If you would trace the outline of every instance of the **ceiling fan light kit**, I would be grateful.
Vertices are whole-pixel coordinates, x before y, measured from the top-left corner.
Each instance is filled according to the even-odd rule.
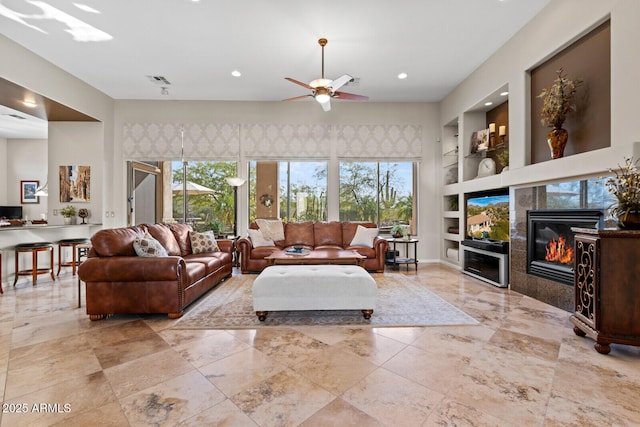
[[[324,48],[329,41],[325,38],[320,38],[318,42],[322,49],[322,73],[320,79],[316,79],[307,84],[289,77],[285,77],[286,80],[310,90],[312,92],[308,95],[304,95],[286,99],[284,101],[290,101],[304,99],[311,97],[315,99],[322,107],[325,112],[331,110],[330,102],[331,98],[343,99],[361,101],[368,100],[367,96],[352,94],[344,92],[338,92],[339,88],[354,80],[352,76],[345,74],[334,80],[325,79],[324,74]]]

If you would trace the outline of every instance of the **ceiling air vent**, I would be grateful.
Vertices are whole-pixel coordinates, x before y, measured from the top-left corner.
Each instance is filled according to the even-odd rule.
[[[164,86],[171,85],[171,83],[163,76],[157,76],[147,75],[146,77],[148,78],[150,82],[157,85]]]

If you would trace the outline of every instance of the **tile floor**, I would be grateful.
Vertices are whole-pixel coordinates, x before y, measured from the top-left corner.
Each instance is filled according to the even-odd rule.
[[[406,272],[407,280],[416,280],[482,322],[474,326],[398,328],[306,328],[246,330],[170,330],[174,322],[163,316],[118,316],[92,323],[77,303],[76,280],[68,274],[54,283],[41,279],[35,287],[22,278],[15,289],[5,285],[5,294],[0,296],[0,388],[3,398],[0,426],[217,426],[489,426],[640,425],[640,348],[614,345],[609,356],[597,354],[590,339],[574,336],[568,313],[519,294],[487,285],[443,265],[421,265],[418,272]]]

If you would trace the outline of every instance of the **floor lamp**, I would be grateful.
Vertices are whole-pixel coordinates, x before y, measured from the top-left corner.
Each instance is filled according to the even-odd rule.
[[[237,232],[237,226],[238,210],[237,206],[238,196],[237,198],[238,187],[242,186],[246,181],[245,179],[238,177],[228,177],[226,179],[227,183],[233,187],[234,191],[234,218],[233,231],[234,237],[238,235]]]

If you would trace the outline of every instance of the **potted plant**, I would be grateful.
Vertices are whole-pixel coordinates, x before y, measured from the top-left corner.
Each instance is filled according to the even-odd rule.
[[[396,224],[394,225],[393,225],[390,231],[392,237],[397,238],[403,237],[406,233],[407,227],[406,225]]]
[[[637,168],[638,160],[634,161],[632,157],[626,157],[624,165],[620,165],[618,170],[609,170],[616,174],[607,180],[605,184],[609,193],[616,197],[617,202],[609,207],[611,214],[617,218],[619,227],[626,229],[640,229],[640,174]]]
[[[549,145],[553,159],[562,157],[568,137],[568,132],[561,127],[570,111],[576,111],[576,106],[572,102],[578,87],[583,83],[581,79],[569,80],[564,73],[563,67],[556,71],[557,76],[552,85],[544,89],[537,97],[543,99],[543,105],[540,114],[541,121],[544,126],[552,128],[548,135],[547,141]]]
[[[67,206],[61,209],[60,208],[60,213],[64,218],[64,223],[67,224],[73,224],[75,221],[76,209],[75,207],[71,205],[67,205]]]

